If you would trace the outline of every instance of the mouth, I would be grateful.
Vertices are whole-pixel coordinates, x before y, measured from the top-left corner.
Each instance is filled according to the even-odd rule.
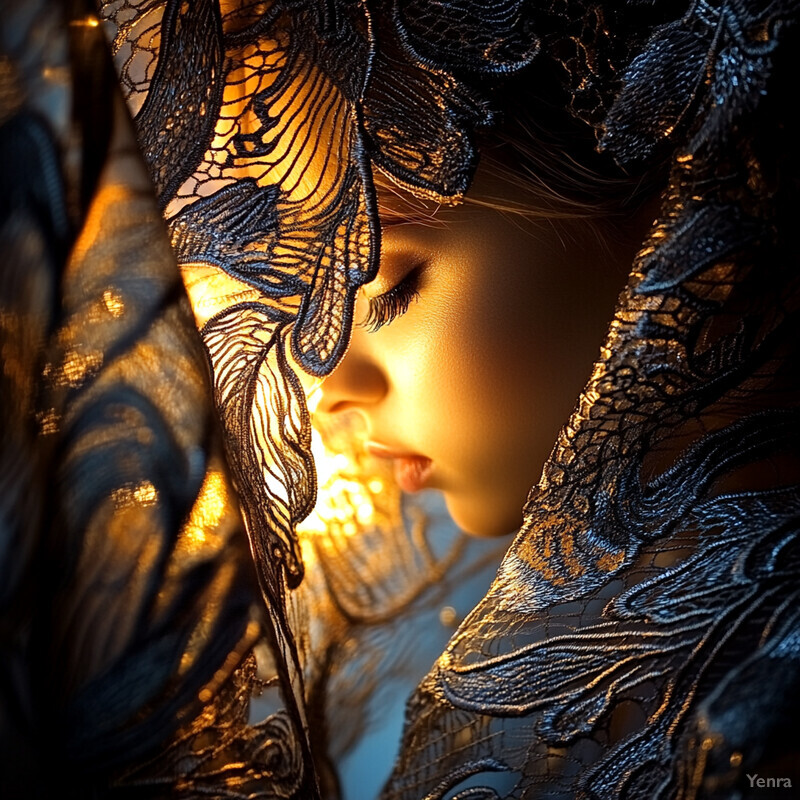
[[[365,447],[372,456],[393,461],[395,478],[399,486],[404,492],[415,493],[425,488],[433,468],[433,463],[430,458],[417,454],[397,451],[375,442],[368,442]]]

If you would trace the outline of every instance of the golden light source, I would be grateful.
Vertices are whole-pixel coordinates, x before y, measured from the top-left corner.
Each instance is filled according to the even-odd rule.
[[[94,28],[99,26],[100,22],[96,16],[92,15],[89,15],[81,19],[76,20],[72,20],[69,24],[74,27],[83,27]]]
[[[389,465],[370,456],[365,450],[366,431],[361,417],[357,414],[332,417],[315,412],[311,447],[317,474],[318,492],[315,506],[311,514],[298,525],[297,532],[301,539],[312,541],[316,547],[334,548],[343,546],[343,541],[357,535],[390,530],[402,524],[400,491],[392,479]],[[315,410],[319,401],[319,386],[309,393],[309,407]]]

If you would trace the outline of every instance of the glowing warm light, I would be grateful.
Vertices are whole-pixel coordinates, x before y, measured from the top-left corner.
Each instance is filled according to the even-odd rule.
[[[290,126],[265,124],[259,114],[259,102],[254,100],[269,91],[284,72],[290,47],[288,41],[263,39],[256,44],[247,44],[232,53],[233,68],[225,76],[221,104],[211,144],[196,172],[185,181],[167,209],[167,217],[172,216],[197,196],[207,196],[236,181],[247,178],[254,179],[262,186],[280,184],[288,200],[293,203],[330,192],[339,177],[339,159],[320,158],[310,142],[328,141],[340,127],[346,127],[349,120],[330,119],[340,107],[340,97],[334,85],[327,84],[327,93],[320,93],[319,87],[325,78],[315,74],[313,65],[308,65],[311,72],[276,93],[270,107],[270,114],[277,119],[294,121]],[[326,113],[325,105],[333,107],[334,114]],[[207,113],[203,105],[197,113]],[[253,139],[258,140],[263,147],[254,144]]]
[[[181,267],[182,276],[198,328],[202,328],[205,323],[218,312],[234,304],[258,300],[260,296],[259,290],[246,285],[230,276],[221,269],[212,265],[197,263],[183,263]]]
[[[317,502],[311,514],[297,528],[303,544],[303,556],[314,550],[307,542],[332,543],[338,538],[350,538],[361,532],[394,526],[398,523],[399,491],[386,475],[378,474],[389,466],[370,458],[363,447],[364,432],[354,430],[351,425],[332,446],[328,447],[316,426],[312,432],[312,453],[317,473],[318,491]],[[317,403],[320,394],[318,385],[312,391]],[[323,426],[332,424],[329,419]]]
[[[87,376],[97,370],[102,364],[103,359],[101,353],[81,353],[73,350],[68,352],[61,367],[60,374],[60,382],[69,386],[76,387],[82,384]]]
[[[152,483],[148,482],[144,482],[134,489],[133,494],[135,501],[141,505],[151,505],[155,503],[157,496],[156,490]]]
[[[309,412],[313,414],[317,409],[322,399],[322,380],[318,380],[314,386],[307,394],[307,404]]]
[[[229,501],[224,476],[219,471],[209,471],[205,478],[182,534],[182,540],[181,544],[191,549],[200,549],[212,538],[216,539],[215,530],[225,515]]]
[[[112,317],[117,318],[123,314],[125,309],[122,297],[111,289],[106,289],[103,293],[102,297],[104,305],[106,309]]]
[[[157,501],[158,497],[157,491],[153,484],[147,480],[134,486],[124,486],[117,489],[112,492],[112,498],[118,507],[128,507],[135,506],[146,507],[154,505]]]
[[[39,423],[41,435],[48,435],[56,433],[59,427],[60,418],[55,409],[50,409],[37,415],[37,420]]]
[[[88,16],[78,20],[72,20],[69,24],[75,27],[88,27],[93,28],[99,26],[100,23],[98,18],[92,15]]]

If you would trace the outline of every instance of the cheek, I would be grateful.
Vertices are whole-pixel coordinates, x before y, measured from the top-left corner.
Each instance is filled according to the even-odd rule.
[[[407,347],[406,372],[398,379],[398,387],[415,385],[417,396],[410,404],[423,413],[429,438],[442,449],[441,459],[455,472],[472,477],[475,483],[514,468],[519,439],[530,426],[537,386],[537,333],[539,326],[531,310],[531,286],[512,273],[502,284],[488,264],[490,254],[478,243],[468,242],[461,252],[449,253],[447,262],[432,264],[437,276],[436,303],[429,307],[400,347]],[[525,475],[532,483],[537,476]]]
[[[588,261],[597,246],[572,247],[566,253],[558,236],[520,234],[518,227],[497,225],[490,231],[450,227],[448,242],[439,249],[430,248],[430,264],[419,303],[413,303],[406,315],[375,334],[373,341],[389,380],[390,393],[376,412],[379,429],[392,430],[412,449],[435,460],[441,485],[455,519],[472,532],[506,532],[519,523],[519,513],[529,488],[539,479],[542,466],[590,373],[617,293],[602,264]]]
[[[429,337],[438,361],[433,366],[437,394],[449,404],[441,416],[444,427],[460,426],[457,444],[460,457],[471,461],[463,467],[483,482],[499,474],[521,486],[534,484],[562,425],[566,422],[579,393],[588,378],[611,313],[616,289],[601,265],[591,262],[592,247],[573,246],[566,252],[558,238],[546,230],[541,236],[521,234],[518,228],[498,226],[487,234],[461,234],[458,248],[448,252],[448,261],[435,266],[443,278],[442,292],[446,300],[433,316]],[[429,403],[438,397],[429,385]]]

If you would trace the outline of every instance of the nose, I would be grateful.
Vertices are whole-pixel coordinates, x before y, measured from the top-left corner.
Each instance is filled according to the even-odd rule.
[[[354,341],[343,359],[331,375],[325,378],[321,388],[321,397],[318,410],[327,413],[336,413],[355,409],[366,410],[385,396],[388,386],[385,374],[366,352],[361,351]]]

